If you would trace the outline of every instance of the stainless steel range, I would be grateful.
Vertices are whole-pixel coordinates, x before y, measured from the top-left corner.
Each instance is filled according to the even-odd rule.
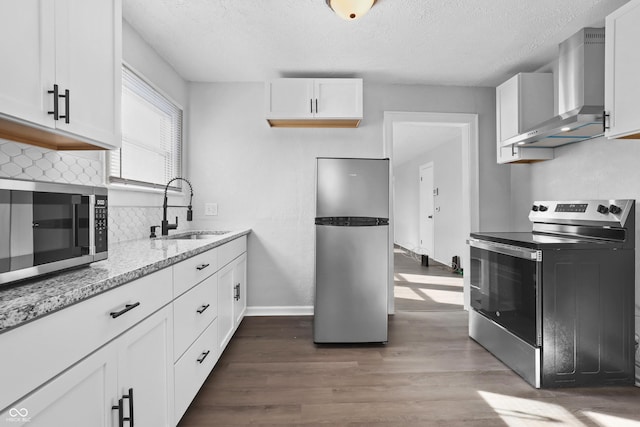
[[[635,200],[590,200],[586,201],[539,201],[534,204],[528,216],[534,227],[532,232],[488,232],[472,233],[469,240],[471,258],[471,309],[469,315],[469,335],[535,387],[563,387],[608,384],[633,384],[634,380]]]

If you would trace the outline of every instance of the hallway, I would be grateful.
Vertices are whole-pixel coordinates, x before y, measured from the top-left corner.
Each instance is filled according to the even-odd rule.
[[[430,260],[430,267],[422,266],[420,258],[414,254],[409,253],[401,247],[395,247],[394,252],[394,284],[395,306],[396,312],[409,311],[459,311],[463,309],[463,280],[462,275],[455,273],[447,266]]]

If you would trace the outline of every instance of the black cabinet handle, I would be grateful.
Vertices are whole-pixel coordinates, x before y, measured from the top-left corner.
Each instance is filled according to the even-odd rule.
[[[57,84],[54,84],[53,90],[49,90],[48,92],[49,94],[53,94],[53,111],[48,111],[48,115],[49,114],[54,116],[54,120],[59,120],[58,100],[59,96],[59,89]]]
[[[61,98],[65,98],[65,115],[60,115],[59,117],[65,119],[65,123],[69,124],[70,120],[70,114],[69,109],[70,99],[70,95],[69,90],[65,90],[65,94],[63,95],[58,95],[60,99]]]
[[[318,112],[318,100],[316,97],[315,101],[315,105],[316,115]]]
[[[137,302],[133,304],[126,304],[124,308],[124,309],[121,310],[117,312],[111,312],[110,315],[114,319],[122,315],[140,305],[140,302]]]
[[[112,406],[112,410],[118,410],[118,427],[124,427],[123,400],[121,397],[118,401],[118,405],[116,405]]]
[[[208,307],[209,309],[210,304],[205,304],[207,305],[202,305],[200,309],[197,310],[197,313],[202,314]]]
[[[200,271],[206,268],[211,264],[207,263],[206,264],[202,264],[196,267],[196,269]]]
[[[134,427],[134,418],[133,405],[134,407],[133,398],[133,388],[129,388],[128,394],[123,395],[123,397],[118,400],[118,405],[112,406],[112,410],[118,410],[118,427],[124,427],[124,422],[127,421],[130,427]],[[129,399],[129,416],[124,418],[124,407],[123,403],[124,399]]]
[[[124,395],[123,398],[128,398],[129,400],[129,418],[125,417],[124,419],[125,421],[129,421],[129,425],[130,427],[134,427],[134,406],[133,393],[133,389],[129,387],[129,393],[128,395]]]
[[[609,130],[611,126],[607,126],[607,118],[610,118],[610,114],[607,114],[606,111],[603,111],[603,116],[602,121],[603,127],[603,131]]]
[[[313,101],[314,100],[310,99],[310,113],[313,114]]]
[[[209,355],[210,351],[206,351],[201,354],[200,358],[197,359],[197,362],[201,364],[203,363],[203,362],[206,358]]]
[[[234,286],[235,292],[234,296],[234,300],[238,301],[239,299],[240,301],[240,283],[239,283]]]

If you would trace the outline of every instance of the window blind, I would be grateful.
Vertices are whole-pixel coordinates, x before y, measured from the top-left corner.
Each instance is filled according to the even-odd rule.
[[[182,131],[183,113],[181,109],[132,70],[123,64],[122,105],[122,145],[120,149],[111,151],[109,157],[109,181],[111,182],[158,188],[163,188],[170,179],[181,176],[182,154]],[[180,181],[175,181],[170,188],[181,189]]]

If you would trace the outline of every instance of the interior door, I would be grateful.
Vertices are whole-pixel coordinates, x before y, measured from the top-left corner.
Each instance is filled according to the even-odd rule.
[[[434,167],[432,162],[431,162],[420,167],[420,183],[419,187],[420,197],[420,215],[419,219],[420,239],[420,247],[423,254],[433,258],[435,249],[434,236],[435,221],[434,212]]]

